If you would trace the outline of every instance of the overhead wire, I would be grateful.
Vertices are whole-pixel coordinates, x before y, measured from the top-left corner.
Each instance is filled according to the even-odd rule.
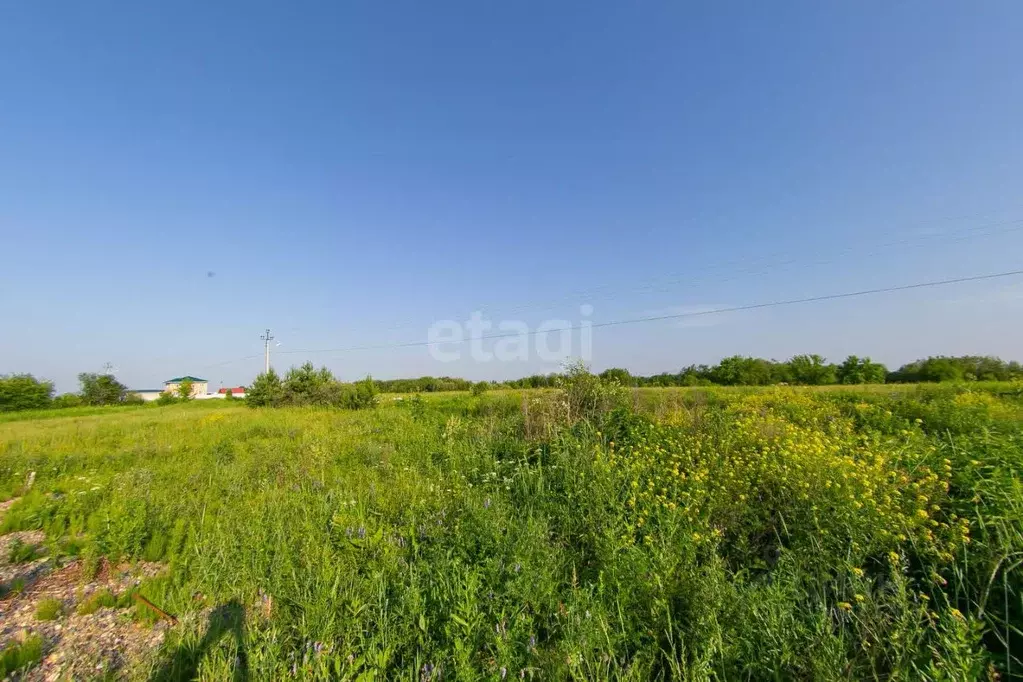
[[[922,245],[937,238],[954,242],[1023,231],[1023,217],[939,234],[895,240],[874,245],[871,251],[857,254],[866,257],[897,246]],[[728,282],[753,274],[763,274],[777,267],[806,262],[801,258],[792,258],[782,261],[772,261],[765,258],[752,261],[764,263],[763,267],[738,271],[730,278],[695,279],[689,278],[667,279],[660,278],[664,283],[646,285],[612,293],[604,297],[590,300],[609,300],[626,294],[673,291],[677,284],[699,284],[711,281],[718,283]],[[480,309],[484,311],[496,310],[508,313],[526,310],[538,310],[551,309],[568,302],[578,302],[580,297],[607,289],[614,285],[604,285],[574,293],[570,298],[563,298],[558,301],[537,302],[517,305],[509,308],[486,306]],[[408,347],[430,345],[424,341],[392,344],[385,343],[350,347],[342,349],[277,351],[277,355],[309,354],[326,352]],[[831,253],[828,258],[809,262],[810,266],[825,265],[858,252],[854,247]],[[214,368],[248,360],[263,358],[262,354],[256,354],[201,366],[200,369]],[[697,273],[723,269],[732,265],[741,265],[744,261],[739,260],[696,268]],[[742,307],[735,309],[717,309],[684,314],[686,316],[705,315],[749,309]],[[383,328],[385,332],[421,326],[422,321],[415,323],[405,323]],[[591,323],[591,328],[619,325],[621,320],[602,323]],[[918,223],[917,226],[966,218],[971,216],[952,218]],[[924,283],[924,286],[934,286],[941,283]],[[972,281],[968,278],[947,282]],[[638,322],[647,318],[636,318]],[[995,276],[1009,276],[1003,273]],[[981,276],[985,280],[991,277]]]
[[[723,283],[735,281],[742,276],[764,274],[778,268],[803,263],[813,266],[827,265],[846,259],[850,256],[868,257],[877,255],[889,249],[902,246],[924,246],[938,239],[951,243],[1023,231],[1023,217],[940,234],[901,239],[875,244],[867,251],[851,247],[829,253],[826,257],[807,262],[805,257],[788,257],[783,260],[771,260],[771,256],[750,260],[741,259],[697,267],[685,274],[678,273],[654,278],[641,285],[622,289],[616,284],[607,284],[577,291],[554,300],[547,299],[508,306],[496,305],[481,305],[476,308],[479,312],[510,314],[526,311],[544,311],[575,302],[585,298],[587,302],[613,300],[625,295],[670,292],[680,284],[691,285],[709,283]],[[692,278],[693,274],[719,271],[731,267],[745,265],[749,267],[735,271],[732,276],[724,278]],[[380,331],[395,331],[423,326],[421,321],[403,321],[395,324],[379,327]],[[617,287],[615,291],[605,294],[597,294]],[[449,318],[460,317],[452,314]]]
[[[586,325],[570,325],[566,327],[529,331],[524,334],[528,337],[566,331],[576,331],[584,328],[593,329],[649,322],[671,320],[761,309],[849,298],[987,280],[1023,275],[1023,269],[1003,272],[885,287],[808,297],[710,309],[704,310],[590,323]],[[456,343],[458,341],[418,341],[398,343],[368,345],[326,349],[310,349],[282,351],[277,355],[303,354],[307,355],[429,346]],[[497,334],[483,335],[461,340],[462,344],[472,339],[491,340],[524,336],[520,331]]]

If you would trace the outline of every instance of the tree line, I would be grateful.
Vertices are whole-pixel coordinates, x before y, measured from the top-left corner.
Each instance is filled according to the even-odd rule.
[[[86,406],[129,405],[140,405],[146,403],[138,394],[132,392],[112,374],[82,373],[78,375],[80,390],[55,396],[53,382],[36,378],[31,374],[16,374],[0,375],[0,412],[5,412],[32,409],[63,408]],[[162,405],[191,400],[193,384],[190,380],[183,380],[175,393],[165,392],[154,403]],[[233,397],[228,393],[227,398]]]
[[[1023,365],[1016,361],[1006,361],[990,356],[936,356],[911,362],[894,371],[868,357],[849,356],[840,363],[829,363],[823,356],[805,353],[784,361],[742,356],[725,357],[717,365],[691,365],[674,373],[668,372],[647,376],[633,375],[625,368],[609,368],[599,375],[605,379],[615,379],[622,385],[634,387],[711,386],[758,386],[784,384],[807,385],[906,383],[972,381],[1008,381],[1023,378]],[[490,387],[519,388],[551,388],[557,386],[562,374],[549,372],[501,382],[478,382],[448,377],[426,377],[375,382],[380,391],[397,393],[471,390],[483,383]]]
[[[57,408],[139,403],[143,402],[141,398],[128,392],[126,387],[111,374],[81,373],[78,377],[81,389],[76,393],[68,393],[54,397],[54,386],[52,382],[38,379],[31,374],[16,374],[0,375],[0,412],[30,409]]]
[[[725,357],[716,365],[691,365],[673,373],[668,372],[649,376],[632,375],[627,369],[611,368],[601,373],[601,378],[617,380],[623,386],[758,386],[782,384],[815,385],[1023,380],[1023,364],[990,356],[934,356],[908,363],[893,371],[867,357],[850,356],[840,363],[829,363],[820,354],[796,355],[786,361],[740,356]],[[561,375],[557,373],[534,375],[503,382],[475,382],[460,378],[427,376],[411,379],[377,380],[368,378],[354,383],[341,382],[326,368],[316,369],[310,362],[300,367],[293,367],[282,377],[273,371],[259,375],[247,393],[247,403],[256,406],[291,405],[325,405],[357,409],[375,404],[377,392],[406,393],[470,390],[477,394],[491,387],[520,388],[547,388],[556,386]],[[83,373],[79,375],[80,391],[54,397],[54,383],[26,374],[0,375],[0,411],[143,403],[142,399],[131,392],[111,374]],[[165,404],[190,399],[191,385],[184,382],[179,388],[179,395],[163,394],[156,403]]]

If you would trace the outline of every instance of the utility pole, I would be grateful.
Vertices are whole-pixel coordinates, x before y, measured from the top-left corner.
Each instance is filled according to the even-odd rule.
[[[267,327],[265,334],[260,337],[264,342],[265,368],[265,372],[269,373],[270,367],[270,343],[274,338],[271,334],[271,330]]]

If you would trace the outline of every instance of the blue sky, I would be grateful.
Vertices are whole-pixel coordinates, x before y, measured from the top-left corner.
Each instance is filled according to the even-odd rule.
[[[74,391],[76,374],[112,363],[132,387],[149,387],[186,372],[227,384],[249,382],[261,366],[259,334],[269,325],[280,342],[274,364],[281,368],[310,359],[345,378],[445,374],[501,379],[554,368],[536,358],[514,363],[436,362],[424,346],[311,354],[302,351],[425,341],[430,324],[485,309],[491,320],[580,320],[579,305],[593,305],[593,322],[738,305],[1023,268],[1023,6],[1016,2],[920,2],[539,3],[30,2],[0,5],[0,372],[28,371]],[[652,373],[737,353],[783,358],[803,352],[870,355],[893,366],[927,354],[970,352],[1023,357],[1023,277],[873,297],[594,330],[592,364]]]

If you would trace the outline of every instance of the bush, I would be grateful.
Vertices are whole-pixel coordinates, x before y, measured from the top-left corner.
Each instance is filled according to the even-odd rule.
[[[557,385],[567,403],[570,421],[587,420],[597,422],[614,410],[628,406],[630,395],[628,388],[619,383],[617,378],[602,379],[591,373],[582,361],[568,365]]]
[[[490,386],[489,382],[480,381],[473,384],[470,390],[471,395],[478,397],[482,395],[489,390]]]
[[[141,405],[145,403],[145,401],[138,393],[130,392],[124,396],[123,404],[128,405]]]
[[[267,372],[258,375],[246,394],[246,403],[251,407],[273,406],[279,403],[283,389],[281,380],[278,374],[272,368]]]
[[[335,407],[354,410],[374,407],[377,402],[377,384],[370,378],[350,384],[338,381],[326,367],[315,369],[311,363],[306,363],[300,367],[290,369],[283,380],[272,370],[258,376],[247,393],[246,401],[249,406],[256,407],[271,406],[314,406]]]
[[[40,601],[36,606],[35,615],[36,620],[43,621],[49,621],[56,620],[63,612],[63,601],[53,598],[47,598]]]
[[[527,439],[548,439],[563,428],[581,421],[587,421],[597,426],[603,424],[607,417],[617,410],[628,407],[630,400],[629,389],[621,385],[615,378],[605,379],[591,373],[582,362],[567,365],[563,374],[556,379],[557,390],[524,399],[523,406],[524,425]]]
[[[118,604],[118,600],[116,596],[106,588],[95,593],[79,605],[77,612],[80,615],[90,615],[96,612],[102,608],[115,608]]]
[[[36,545],[23,542],[20,538],[16,538],[10,543],[8,551],[8,561],[13,564],[26,563],[33,561],[39,556],[38,549]]]
[[[57,408],[68,408],[81,406],[83,403],[81,396],[74,393],[66,393],[53,398],[52,407]]]
[[[156,404],[162,406],[174,404],[178,402],[178,398],[174,394],[169,391],[162,391],[156,400]]]
[[[6,676],[28,667],[40,661],[42,657],[43,641],[39,635],[34,634],[26,636],[22,641],[9,644],[0,654],[0,678],[6,678]]]
[[[52,382],[39,380],[30,374],[12,374],[10,375],[0,375],[0,412],[45,408],[50,405],[54,389]]]
[[[353,410],[373,408],[377,405],[377,394],[376,385],[369,376],[365,379],[345,386],[344,398],[340,407]]]

